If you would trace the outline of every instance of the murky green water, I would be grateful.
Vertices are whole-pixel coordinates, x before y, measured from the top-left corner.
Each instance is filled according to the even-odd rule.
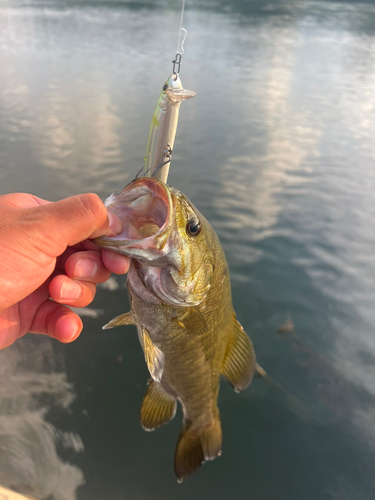
[[[85,329],[79,340],[68,346],[30,335],[0,354],[0,482],[44,500],[200,500],[207,499],[302,500],[369,500],[375,497],[375,282],[375,137],[375,7],[371,3],[343,2],[186,0],[185,26],[188,30],[181,76],[185,88],[196,90],[197,98],[183,104],[169,182],[183,191],[211,222],[222,240],[231,270],[234,302],[238,317],[253,340],[260,363],[283,391],[256,380],[251,388],[238,396],[223,382],[219,401],[224,435],[223,456],[181,486],[173,476],[173,455],[181,420],[181,412],[172,423],[154,433],[144,433],[137,419],[148,376],[134,329],[104,332],[100,326],[128,308],[124,279],[117,277],[101,289],[84,319]],[[0,193],[24,190],[51,200],[91,190],[103,197],[125,185],[142,166],[150,120],[160,87],[169,74],[177,40],[180,2],[170,0],[136,1],[0,0]],[[295,324],[295,333],[281,335],[276,330],[289,318]]]

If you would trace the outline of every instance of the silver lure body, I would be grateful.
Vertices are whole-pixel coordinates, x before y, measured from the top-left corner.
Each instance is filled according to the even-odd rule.
[[[154,177],[163,182],[167,181],[170,163],[170,159],[174,145],[178,122],[180,105],[182,100],[190,99],[197,94],[193,91],[185,90],[182,86],[179,76],[172,74],[164,84],[161,92],[153,115],[149,132],[148,140],[145,158],[145,175]]]

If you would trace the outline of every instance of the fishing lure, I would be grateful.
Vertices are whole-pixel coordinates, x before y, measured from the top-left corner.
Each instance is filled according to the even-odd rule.
[[[178,43],[176,56],[173,61],[173,70],[171,75],[163,85],[151,122],[145,158],[145,165],[143,170],[145,176],[152,176],[164,182],[167,181],[177,128],[178,122],[180,105],[182,101],[192,98],[197,94],[193,91],[187,90],[183,88],[179,75],[181,66],[181,61],[184,50],[183,46],[188,32],[182,27],[182,23],[185,1],[183,0]]]

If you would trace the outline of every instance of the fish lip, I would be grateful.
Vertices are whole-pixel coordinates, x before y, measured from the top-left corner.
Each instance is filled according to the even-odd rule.
[[[143,246],[142,243],[155,241],[163,236],[170,229],[173,219],[173,203],[171,194],[168,186],[158,179],[151,177],[142,177],[139,179],[135,179],[130,183],[121,191],[114,193],[105,200],[105,205],[108,211],[111,211],[110,208],[114,203],[110,203],[114,196],[120,196],[137,188],[143,186],[158,196],[165,204],[167,208],[167,215],[164,223],[155,234],[141,239],[117,239],[119,235],[111,236],[113,237],[103,236],[95,238],[91,241],[101,247],[110,247],[115,250],[120,247],[132,247]],[[156,243],[154,246],[157,247]]]

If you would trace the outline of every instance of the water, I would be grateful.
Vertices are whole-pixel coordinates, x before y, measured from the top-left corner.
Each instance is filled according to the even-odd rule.
[[[181,486],[173,477],[173,455],[181,420],[180,411],[172,423],[154,433],[143,432],[137,419],[148,376],[134,329],[103,332],[101,326],[128,308],[123,276],[117,277],[99,289],[95,301],[85,313],[83,334],[73,345],[60,345],[47,338],[28,336],[0,354],[0,483],[45,500],[166,500],[177,499],[362,500],[375,498],[375,432],[375,283],[375,194],[375,7],[372,3],[304,1],[187,0],[184,24],[188,31],[181,77],[184,87],[197,91],[197,97],[182,105],[169,182],[183,191],[211,222],[221,238],[230,266],[236,313],[253,340],[260,363],[283,391],[256,380],[250,389],[238,395],[223,381],[219,402],[224,432],[223,456]],[[0,5],[0,193],[27,191],[51,201],[90,190],[104,197],[125,185],[142,165],[150,120],[159,90],[170,71],[176,45],[179,20],[179,2],[166,0],[148,1],[1,0]],[[295,333],[279,334],[276,330],[289,318],[295,324]]]

